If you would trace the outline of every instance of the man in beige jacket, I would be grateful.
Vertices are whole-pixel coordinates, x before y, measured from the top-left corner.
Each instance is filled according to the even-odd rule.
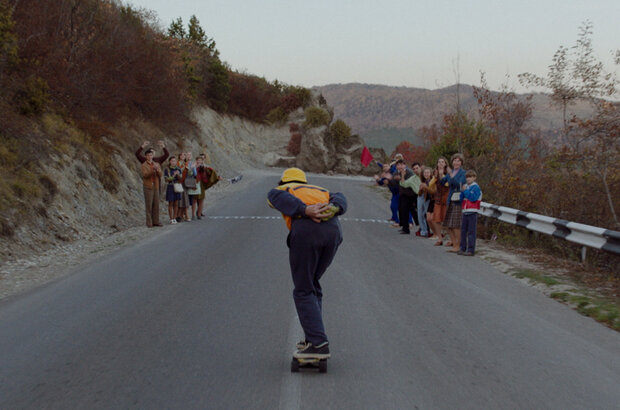
[[[162,225],[159,220],[159,196],[160,180],[162,176],[162,172],[161,165],[153,160],[154,152],[151,148],[145,152],[146,161],[141,164],[141,173],[143,181],[143,186],[145,202],[146,216],[146,226],[151,227],[156,226],[161,227]]]

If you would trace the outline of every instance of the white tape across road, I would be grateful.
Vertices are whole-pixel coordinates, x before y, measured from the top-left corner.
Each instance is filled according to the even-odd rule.
[[[282,220],[282,216],[207,216],[206,219],[223,220],[278,220],[278,221]],[[385,224],[390,223],[389,221],[382,219],[351,218],[345,218],[339,217],[338,220],[346,222],[354,222],[377,223],[381,223]]]

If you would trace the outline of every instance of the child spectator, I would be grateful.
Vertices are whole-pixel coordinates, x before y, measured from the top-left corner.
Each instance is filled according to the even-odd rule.
[[[436,191],[434,197],[434,207],[432,217],[432,221],[430,225],[437,240],[434,244],[436,246],[440,246],[443,244],[442,225],[446,216],[447,206],[447,202],[449,191],[449,182],[441,183],[440,182],[448,172],[448,162],[446,158],[440,157],[438,160],[434,173],[436,180]]]
[[[166,184],[166,200],[168,203],[168,212],[171,225],[172,224],[176,224],[177,220],[178,204],[181,198],[182,194],[181,192],[176,192],[175,185],[181,186],[182,174],[182,170],[177,165],[177,160],[175,156],[169,158],[169,166],[164,171],[164,180]]]
[[[187,161],[187,154],[183,152],[179,154],[179,158],[178,165],[182,172],[181,184],[183,185],[184,190],[178,203],[178,209],[176,217],[177,222],[186,221],[190,221],[190,217],[188,211],[191,206],[189,201],[188,188],[185,183],[187,177],[194,178],[195,176],[192,172]]]
[[[420,237],[429,237],[429,227],[428,227],[426,214],[429,206],[432,193],[429,189],[429,185],[432,179],[432,170],[427,167],[422,167],[422,171],[420,173],[420,178],[421,182],[419,188],[417,200],[417,205],[418,219],[420,227]]]
[[[199,198],[202,193],[202,187],[200,182],[197,178],[197,170],[196,166],[199,160],[202,164],[202,159],[198,158],[195,162],[191,162],[191,153],[188,153],[187,159],[188,161],[188,177],[193,175],[194,188],[188,188],[189,203],[191,211],[191,220],[195,220],[197,217],[196,211],[199,204]],[[186,180],[187,183],[187,177]]]
[[[475,248],[477,221],[477,217],[480,207],[482,195],[481,189],[476,182],[476,172],[469,169],[466,173],[466,179],[467,183],[460,195],[462,203],[462,211],[461,238],[459,255],[469,256],[473,256],[475,252]]]
[[[436,229],[432,221],[432,217],[434,212],[435,201],[435,197],[437,190],[437,176],[435,170],[428,168],[432,176],[428,185],[427,192],[427,196],[429,199],[429,204],[426,211],[426,220],[429,232],[429,237],[435,240],[437,239],[436,232],[435,234]]]

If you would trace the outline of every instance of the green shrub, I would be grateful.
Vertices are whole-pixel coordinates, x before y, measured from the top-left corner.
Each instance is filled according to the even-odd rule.
[[[30,200],[41,197],[41,189],[35,174],[23,168],[16,172],[15,173],[15,178],[12,180],[11,185],[13,192],[18,198]]]
[[[304,112],[305,116],[305,120],[303,126],[307,128],[313,128],[329,124],[330,118],[329,113],[325,110],[321,108],[317,107],[307,107]]]
[[[333,137],[340,143],[345,141],[352,136],[352,131],[350,127],[342,120],[338,119],[331,125],[330,130]]]
[[[276,107],[269,112],[266,118],[267,122],[270,124],[282,124],[286,122],[288,118],[288,113],[281,107]]]
[[[306,88],[302,87],[295,87],[293,93],[296,95],[300,102],[302,107],[306,108],[311,102],[312,100],[312,95],[310,90]]]
[[[21,90],[17,92],[15,97],[21,113],[25,115],[41,114],[45,108],[49,103],[50,99],[49,94],[49,87],[46,81],[40,77],[30,77],[25,81]]]
[[[208,72],[210,79],[206,96],[209,104],[213,109],[219,112],[224,112],[227,110],[230,97],[231,87],[229,79],[229,71],[225,64],[218,59],[214,57],[210,59],[208,66]]]

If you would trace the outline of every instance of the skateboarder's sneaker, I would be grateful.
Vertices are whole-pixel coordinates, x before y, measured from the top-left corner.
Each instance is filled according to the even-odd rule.
[[[299,359],[308,358],[325,359],[330,358],[330,355],[328,342],[324,342],[316,346],[315,346],[308,342],[303,348],[295,352],[293,355],[294,358],[301,358]]]
[[[299,341],[296,345],[296,348],[298,351],[306,348],[306,346],[309,342],[302,340],[303,341]]]

